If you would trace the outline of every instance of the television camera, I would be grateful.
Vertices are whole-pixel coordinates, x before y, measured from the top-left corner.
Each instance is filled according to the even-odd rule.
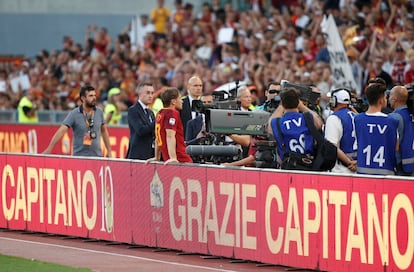
[[[281,80],[281,89],[283,90],[287,88],[291,88],[295,89],[300,92],[300,99],[305,102],[307,102],[308,106],[313,106],[318,104],[317,100],[320,96],[320,93],[318,92],[313,91],[312,87],[310,86],[306,86],[294,83],[292,83],[286,80]]]
[[[225,141],[225,136],[231,134],[251,135],[260,139],[256,145],[257,149],[256,156],[258,160],[255,166],[266,167],[270,167],[270,163],[260,160],[271,157],[273,162],[274,155],[263,155],[263,153],[276,152],[273,142],[264,140],[267,139],[267,123],[271,113],[264,111],[253,111],[245,112],[237,110],[227,109],[218,109],[210,108],[205,111],[205,118],[207,135],[202,140],[199,145],[188,145],[185,151],[193,158],[194,162],[202,163],[211,162],[217,164],[225,162],[230,162],[242,159],[242,152],[239,147]]]
[[[277,100],[269,102],[269,110],[265,111],[257,111],[243,112],[239,110],[240,106],[237,100],[237,89],[241,86],[247,85],[243,82],[235,81],[221,86],[213,91],[214,102],[211,104],[203,104],[201,101],[193,100],[193,111],[205,114],[206,133],[204,137],[194,145],[188,145],[186,151],[193,159],[194,162],[203,163],[212,163],[217,164],[236,161],[242,159],[242,149],[230,142],[226,141],[226,135],[233,134],[238,134],[251,135],[261,140],[257,142],[256,163],[257,167],[271,167],[269,163],[260,160],[269,157],[276,157],[272,155],[263,156],[263,153],[271,153],[276,152],[273,141],[268,141],[266,128],[269,116],[279,104]]]

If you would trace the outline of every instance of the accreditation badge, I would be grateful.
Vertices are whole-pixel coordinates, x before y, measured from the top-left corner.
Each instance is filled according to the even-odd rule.
[[[83,140],[83,144],[86,145],[90,146],[92,144],[92,140],[89,133],[85,133],[84,136]]]

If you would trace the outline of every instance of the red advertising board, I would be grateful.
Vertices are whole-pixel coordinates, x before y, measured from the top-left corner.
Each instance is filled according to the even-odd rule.
[[[386,177],[346,176],[300,172],[291,173],[278,170],[227,168],[216,166],[189,164],[164,165],[160,163],[146,164],[140,161],[113,159],[95,159],[79,157],[33,155],[0,153],[1,185],[0,228],[37,231],[93,238],[181,250],[290,266],[331,271],[414,271],[413,257],[414,253],[414,179],[402,179]]]
[[[35,154],[40,153],[45,150],[57,129],[58,129],[60,125],[41,124],[0,124],[0,152],[10,152]],[[127,152],[129,141],[129,131],[128,127],[117,127],[113,126],[108,128],[110,139],[112,158],[125,158]],[[73,154],[72,149],[72,132],[70,129],[55,146],[52,153],[60,155],[69,155]],[[101,142],[102,149],[106,155],[106,150],[102,140]]]

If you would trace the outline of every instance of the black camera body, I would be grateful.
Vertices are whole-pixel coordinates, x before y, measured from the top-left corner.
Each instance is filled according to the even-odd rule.
[[[257,149],[255,156],[255,167],[258,168],[278,168],[277,159],[276,142],[272,140],[269,140],[268,137],[264,138],[259,137],[257,142],[256,143],[256,151]]]
[[[320,93],[315,92],[313,91],[311,86],[306,86],[294,83],[292,83],[286,80],[281,80],[280,84],[282,89],[291,88],[298,90],[300,93],[300,98],[301,100],[306,102],[309,104],[315,105],[318,104],[317,100],[320,96]]]
[[[275,97],[269,100],[265,101],[264,105],[264,109],[266,112],[273,113],[279,105],[280,103],[280,96],[275,96]]]
[[[358,98],[351,102],[351,106],[359,113],[367,111],[369,106],[367,103],[366,104],[362,98]]]
[[[408,95],[407,106],[411,114],[414,114],[414,84],[408,84],[404,86],[406,87],[408,91]]]

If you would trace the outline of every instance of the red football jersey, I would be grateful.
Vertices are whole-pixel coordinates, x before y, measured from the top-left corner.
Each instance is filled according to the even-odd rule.
[[[176,150],[177,160],[180,162],[192,162],[191,158],[186,152],[186,147],[184,139],[184,131],[182,123],[180,118],[180,114],[178,110],[172,109],[162,109],[157,113],[156,120],[155,130],[156,138],[156,143],[161,151],[163,161],[167,161],[169,158],[168,150],[166,140],[166,129],[170,129],[176,132],[175,136],[176,140]]]

